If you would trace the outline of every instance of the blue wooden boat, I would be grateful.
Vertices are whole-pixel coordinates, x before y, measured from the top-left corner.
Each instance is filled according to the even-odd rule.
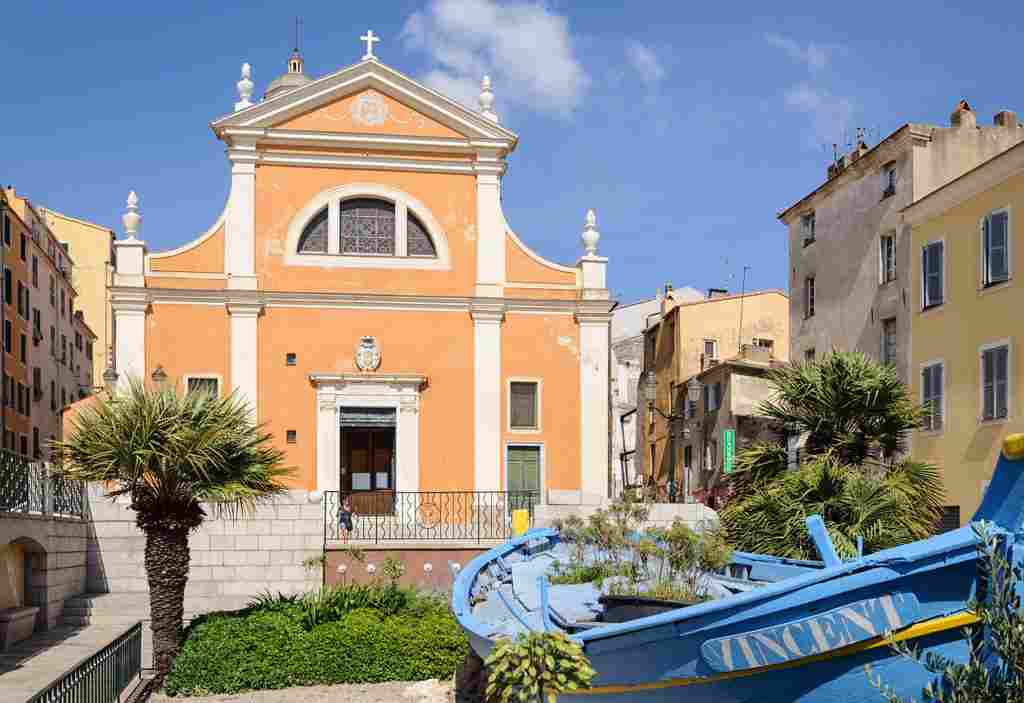
[[[604,623],[592,584],[547,586],[544,577],[557,557],[567,549],[554,529],[535,529],[477,557],[458,573],[453,590],[453,610],[477,654],[486,658],[497,638],[528,630],[559,629],[581,644],[597,674],[589,691],[561,695],[559,700],[620,701],[682,701],[697,703],[804,703],[881,701],[865,672],[866,665],[903,697],[917,697],[932,677],[921,665],[894,654],[884,637],[887,633],[918,648],[964,662],[968,654],[962,628],[977,620],[966,608],[977,584],[977,539],[970,526],[852,560],[840,560],[820,521],[808,520],[822,562],[799,562],[762,555],[737,554],[730,573],[756,586],[709,601],[626,622]],[[1021,529],[1024,507],[1024,434],[1007,437],[991,483],[973,521],[985,520],[1012,542]]]

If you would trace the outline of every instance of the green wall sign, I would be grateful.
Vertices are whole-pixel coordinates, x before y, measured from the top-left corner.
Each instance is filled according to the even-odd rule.
[[[735,430],[729,429],[723,430],[723,450],[724,472],[727,474],[732,472],[734,468],[735,448]]]

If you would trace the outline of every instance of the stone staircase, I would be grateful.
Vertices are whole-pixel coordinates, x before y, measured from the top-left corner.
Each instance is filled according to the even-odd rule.
[[[149,601],[148,593],[86,593],[66,599],[59,624],[76,627],[102,626],[120,631],[139,621],[143,622],[143,640],[142,663],[144,669],[152,666],[152,632],[150,628]]]

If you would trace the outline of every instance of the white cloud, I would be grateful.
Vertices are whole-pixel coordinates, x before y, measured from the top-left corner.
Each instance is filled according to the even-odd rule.
[[[637,41],[630,41],[626,47],[626,55],[627,61],[639,75],[642,81],[649,87],[654,87],[666,77],[667,72],[661,61],[653,50],[647,46]]]
[[[566,117],[579,105],[589,80],[575,55],[567,18],[554,13],[544,6],[530,2],[513,2],[500,5],[493,0],[432,0],[426,9],[412,14],[406,22],[401,35],[406,47],[426,52],[434,65],[421,79],[431,87],[476,110],[481,77],[490,74],[496,98],[496,111],[500,114],[502,104],[524,107],[540,112]]]
[[[775,34],[768,34],[765,39],[769,44],[784,51],[791,59],[804,64],[813,72],[826,68],[830,61],[832,50],[809,42],[806,46],[802,46],[795,40]]]
[[[826,89],[807,82],[803,82],[795,85],[786,91],[784,98],[786,108],[792,111],[807,114],[811,121],[816,142],[821,143],[838,142],[843,134],[847,133],[850,127],[856,106],[851,98],[834,95]]]

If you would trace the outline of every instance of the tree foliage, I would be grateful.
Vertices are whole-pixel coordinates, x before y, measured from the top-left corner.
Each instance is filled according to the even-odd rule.
[[[774,394],[760,410],[790,433],[807,437],[799,466],[789,468],[786,447],[778,442],[760,442],[740,451],[730,482],[733,494],[719,515],[729,542],[737,549],[803,559],[819,558],[807,531],[805,518],[820,514],[841,557],[854,557],[860,537],[867,553],[930,536],[944,498],[940,474],[936,467],[901,456],[909,432],[920,425],[921,409],[910,400],[909,394],[892,367],[878,363],[861,353],[834,352],[817,361],[784,366],[769,374]]]
[[[922,655],[918,650],[901,642],[891,642],[891,646],[900,654],[919,663],[938,678],[922,689],[922,703],[1024,703],[1024,625],[1017,588],[1021,580],[1021,567],[1011,561],[1013,537],[993,530],[990,524],[980,523],[973,526],[978,539],[979,561],[978,592],[984,596],[967,604],[980,620],[963,631],[969,655],[967,663],[957,663],[931,652]],[[888,703],[904,703],[902,699],[878,676],[872,677],[869,670],[869,678]]]

